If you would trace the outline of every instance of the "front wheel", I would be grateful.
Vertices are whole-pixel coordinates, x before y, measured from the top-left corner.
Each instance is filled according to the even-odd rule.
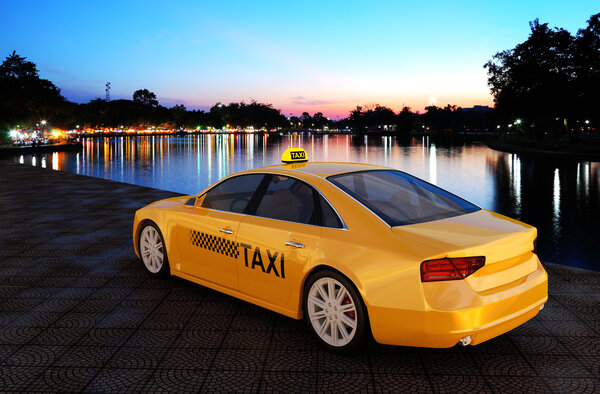
[[[316,273],[307,283],[304,295],[304,312],[309,328],[325,347],[337,352],[346,352],[354,349],[361,344],[367,331],[367,313],[361,298],[350,281],[343,276],[333,271],[326,270]]]
[[[158,227],[153,222],[147,222],[143,227],[140,233],[139,240],[139,249],[142,261],[147,271],[153,276],[166,276],[169,271],[169,266],[164,239]]]

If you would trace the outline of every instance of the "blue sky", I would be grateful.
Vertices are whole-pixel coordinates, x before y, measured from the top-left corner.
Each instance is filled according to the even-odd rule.
[[[169,107],[183,102],[188,108],[206,109],[218,102],[257,101],[271,103],[286,114],[321,111],[332,117],[344,117],[357,105],[378,103],[398,110],[405,104],[419,111],[428,104],[493,105],[483,64],[499,51],[512,48],[530,34],[528,22],[536,18],[574,33],[585,25],[591,15],[600,11],[599,1],[510,1],[496,2],[474,1],[439,1],[419,2],[397,1],[360,2],[346,1],[238,1],[216,2],[190,1],[123,1],[45,1],[1,2],[0,11],[4,16],[0,31],[0,56],[4,58],[14,50],[37,64],[42,77],[53,81],[68,99],[82,103],[104,95],[104,83],[111,81],[111,98],[131,98],[133,91],[144,87],[156,93],[161,104]]]

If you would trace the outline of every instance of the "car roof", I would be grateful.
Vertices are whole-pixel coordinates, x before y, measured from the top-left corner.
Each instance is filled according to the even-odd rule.
[[[291,174],[298,173],[312,174],[324,178],[334,175],[352,172],[371,170],[389,170],[389,168],[381,166],[358,163],[336,162],[310,162],[306,163],[296,163],[279,165],[275,165],[258,168],[244,172],[264,172],[266,169],[269,172],[278,172]]]

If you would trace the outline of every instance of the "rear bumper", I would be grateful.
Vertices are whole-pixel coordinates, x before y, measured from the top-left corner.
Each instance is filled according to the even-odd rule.
[[[439,310],[429,307],[422,311],[406,310],[369,306],[368,311],[373,335],[376,341],[383,344],[439,348],[453,347],[462,337],[471,336],[471,344],[475,345],[500,335],[522,324],[536,315],[541,307],[547,300],[547,273],[539,262],[537,269],[527,276],[525,280],[510,289],[491,296],[474,296],[473,306],[454,310]],[[449,292],[448,297],[456,296]]]

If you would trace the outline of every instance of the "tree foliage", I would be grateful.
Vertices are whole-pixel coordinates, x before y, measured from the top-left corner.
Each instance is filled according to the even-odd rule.
[[[577,76],[577,83],[576,90],[578,94],[577,106],[586,118],[590,119],[594,119],[594,125],[600,122],[600,60],[600,12],[590,17],[587,27],[578,31],[575,42],[575,73]]]
[[[231,103],[227,105],[218,103],[210,109],[208,116],[209,123],[218,128],[229,125],[231,127],[253,127],[259,129],[264,127],[268,129],[276,127],[288,127],[290,122],[281,114],[280,110],[274,109],[271,104],[265,104],[252,101],[249,105],[243,102],[239,103]]]
[[[300,117],[293,116],[288,120],[291,124],[292,128],[300,129],[315,130],[322,130],[326,128],[333,128],[334,122],[329,119],[321,112],[315,112],[312,116],[307,112],[303,112]]]
[[[58,123],[62,120],[68,110],[65,99],[60,94],[60,90],[51,81],[38,77],[38,71],[34,63],[26,60],[14,51],[3,62],[0,66],[0,125],[1,129],[13,128],[17,126],[26,127],[46,119],[50,119]]]
[[[573,123],[597,115],[600,74],[600,13],[590,17],[587,28],[579,30],[576,36],[561,28],[549,28],[547,23],[540,23],[537,19],[529,23],[531,32],[527,40],[512,49],[499,52],[483,66],[487,69],[489,86],[499,113],[507,119],[525,118],[524,125],[531,131],[541,135],[546,131],[567,131],[574,126]]]
[[[417,114],[411,112],[411,107],[404,106],[398,115],[397,120],[397,128],[398,132],[405,134],[411,132],[416,126]]]
[[[156,94],[152,92],[147,89],[138,89],[133,94],[133,102],[142,106],[156,107],[159,103]]]
[[[350,112],[349,120],[357,131],[364,131],[382,126],[392,125],[396,125],[397,121],[396,116],[393,110],[387,107],[376,104],[375,103],[374,105],[358,106]]]
[[[0,67],[0,77],[5,78],[33,78],[38,77],[38,71],[36,66],[33,62],[24,60],[27,58],[19,56],[14,50],[12,54],[7,57]]]

